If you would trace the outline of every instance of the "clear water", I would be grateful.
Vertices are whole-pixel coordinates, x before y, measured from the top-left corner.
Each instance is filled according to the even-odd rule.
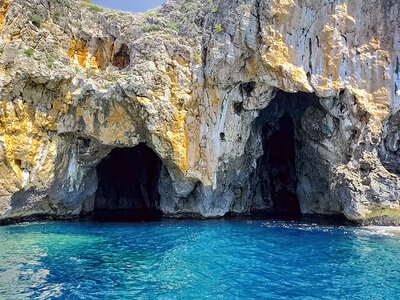
[[[301,224],[260,221],[184,221],[129,224],[66,223],[37,223],[0,227],[0,299],[38,298],[42,299],[269,299],[400,299],[400,238],[393,229],[338,227],[325,227]]]

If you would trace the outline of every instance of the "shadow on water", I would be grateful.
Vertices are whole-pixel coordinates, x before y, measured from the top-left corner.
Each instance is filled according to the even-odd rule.
[[[287,218],[277,217],[276,214],[263,211],[255,211],[248,215],[227,214],[223,217],[205,218],[198,215],[182,215],[178,217],[164,216],[160,210],[139,209],[125,210],[98,210],[89,215],[74,217],[63,217],[48,215],[35,215],[27,217],[4,220],[0,220],[0,226],[29,222],[60,222],[105,223],[128,223],[157,222],[185,222],[192,221],[201,222],[230,221],[264,221],[281,223],[326,226],[360,226],[361,224],[347,219],[344,215],[332,215],[328,216],[318,215],[303,215],[296,218]]]
[[[159,221],[162,219],[162,215],[161,211],[157,210],[141,209],[134,209],[132,210],[96,210],[92,216],[86,217],[86,220],[98,222],[148,222]]]

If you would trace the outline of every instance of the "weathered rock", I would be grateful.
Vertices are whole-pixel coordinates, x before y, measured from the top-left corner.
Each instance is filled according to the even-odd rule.
[[[6,219],[41,214],[65,217],[93,212],[98,182],[96,167],[114,148],[132,147],[145,142],[162,160],[159,184],[160,199],[159,208],[167,215],[200,215],[206,217],[222,216],[228,213],[246,214],[259,210],[274,212],[277,204],[274,195],[296,195],[303,214],[344,214],[347,218],[364,222],[400,223],[400,124],[400,2],[394,1],[356,0],[352,1],[270,0],[220,0],[169,0],[159,9],[143,14],[133,14],[108,10],[77,0],[67,2],[44,0],[2,0],[0,6],[0,219]],[[293,123],[295,159],[281,170],[272,162],[269,136],[282,130],[279,120],[286,115]],[[283,178],[276,182],[271,174],[284,174]]]

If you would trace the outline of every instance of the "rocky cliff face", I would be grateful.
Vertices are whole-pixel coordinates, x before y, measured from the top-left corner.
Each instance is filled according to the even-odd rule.
[[[169,0],[159,9],[142,14],[123,13],[99,8],[88,1],[72,0],[0,0],[0,219],[38,215],[68,217],[91,213],[98,204],[96,195],[104,195],[105,180],[120,181],[109,185],[128,187],[119,174],[121,159],[112,160],[114,149],[131,148],[136,152],[127,156],[141,160],[131,165],[135,190],[120,195],[112,206],[125,203],[131,192],[141,194],[146,203],[137,203],[138,208],[155,207],[167,215],[200,215],[206,217],[222,216],[228,213],[249,214],[258,210],[281,214],[343,214],[353,221],[400,224],[400,3],[395,0],[320,0]],[[106,159],[108,168],[115,166],[115,176],[105,176],[100,166]],[[162,160],[147,167],[146,162],[154,153]],[[158,196],[148,190],[155,189],[154,178],[158,180]]]

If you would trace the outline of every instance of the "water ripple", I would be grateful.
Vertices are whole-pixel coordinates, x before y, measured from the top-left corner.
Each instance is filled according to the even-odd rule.
[[[46,223],[28,224],[0,227],[0,299],[25,299],[29,298],[48,299],[226,299],[396,299],[400,289],[400,240],[399,229],[395,227],[368,227],[364,228],[319,226],[315,225],[266,221],[213,221],[207,222],[172,222],[125,224],[67,223]]]

